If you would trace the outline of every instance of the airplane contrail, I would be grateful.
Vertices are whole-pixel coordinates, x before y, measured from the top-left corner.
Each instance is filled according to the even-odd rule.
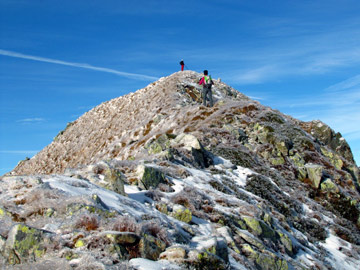
[[[10,51],[0,49],[0,55],[11,57],[31,60],[36,61],[62,65],[75,67],[87,69],[104,72],[116,74],[116,75],[125,77],[133,79],[144,80],[155,80],[160,79],[156,77],[140,74],[124,72],[108,68],[94,66],[84,63],[78,63],[70,62],[54,59],[36,56],[23,54],[21,53]]]

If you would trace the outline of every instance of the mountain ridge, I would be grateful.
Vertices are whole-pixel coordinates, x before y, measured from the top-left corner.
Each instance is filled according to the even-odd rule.
[[[215,106],[202,107],[199,82],[201,74],[185,70],[163,78],[134,93],[105,102],[94,108],[69,125],[51,143],[30,160],[21,162],[14,170],[0,180],[0,198],[0,253],[7,265],[16,264],[42,267],[47,258],[66,267],[80,268],[88,264],[98,265],[99,269],[207,269],[282,269],[355,269],[360,259],[360,205],[359,170],[354,161],[350,147],[341,135],[319,120],[304,122],[260,104],[217,79],[213,87]],[[26,230],[36,233],[40,247],[36,256],[38,263],[31,260],[31,250],[19,250],[13,239],[23,238]],[[49,236],[57,246],[45,245]]]

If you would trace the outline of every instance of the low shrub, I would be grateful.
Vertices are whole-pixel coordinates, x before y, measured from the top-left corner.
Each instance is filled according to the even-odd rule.
[[[83,228],[87,230],[88,231],[95,230],[99,228],[99,221],[97,216],[92,214],[83,214],[77,219],[75,224],[75,228]]]
[[[139,226],[134,218],[129,216],[121,216],[117,218],[113,226],[113,230],[123,232],[133,232],[135,233],[139,231]]]
[[[170,245],[170,241],[169,236],[167,232],[165,227],[161,226],[159,222],[154,220],[150,220],[143,223],[141,227],[141,232],[144,234],[149,234],[161,240],[168,246]]]

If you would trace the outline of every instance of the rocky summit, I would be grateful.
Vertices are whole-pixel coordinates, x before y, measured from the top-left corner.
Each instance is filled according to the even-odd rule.
[[[219,269],[300,270],[311,269],[348,270],[357,269],[360,262],[360,175],[349,145],[341,135],[319,120],[304,122],[262,105],[222,82],[214,79],[213,93],[215,104],[212,108],[201,105],[201,89],[197,83],[202,75],[192,71],[184,71],[162,78],[142,89],[99,105],[71,123],[54,138],[53,142],[31,159],[21,161],[15,169],[0,179],[0,269],[169,269]]]

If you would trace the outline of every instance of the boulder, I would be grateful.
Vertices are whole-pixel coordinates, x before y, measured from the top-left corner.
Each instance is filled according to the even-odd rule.
[[[158,154],[165,150],[169,148],[171,143],[170,144],[170,139],[168,135],[166,134],[162,134],[161,136],[156,139],[149,142],[145,147],[150,155],[153,154]]]
[[[279,257],[275,254],[268,251],[265,252],[263,251],[258,252],[252,248],[249,244],[243,244],[241,248],[244,255],[251,261],[255,264],[256,268],[256,269],[263,270],[271,270],[275,269],[280,270],[288,270],[289,268],[288,264],[286,260]]]
[[[139,180],[138,183],[139,188],[149,190],[152,186],[152,188],[156,188],[160,183],[166,183],[165,175],[159,170],[153,167],[144,165],[139,165],[137,168],[136,172]]]
[[[260,250],[265,250],[266,248],[259,240],[259,238],[255,238],[254,235],[245,230],[237,230],[236,232],[237,236],[241,237],[244,241],[250,244],[255,247],[256,247]]]
[[[192,241],[196,248],[189,251],[188,256],[187,262],[191,267],[191,269],[218,270],[223,270],[228,269],[228,264],[229,260],[228,255],[228,249],[226,243],[224,239],[220,237],[208,236],[199,236],[193,238]]]
[[[192,238],[192,242],[196,244],[196,249],[200,252],[204,252],[209,253],[215,255],[225,262],[227,263],[229,261],[227,244],[225,239],[221,237],[211,236],[197,236]]]
[[[185,150],[191,151],[192,149],[201,150],[202,148],[202,147],[199,141],[194,135],[184,133],[179,135],[174,139],[173,144],[181,144]]]
[[[278,230],[277,231],[277,235],[279,236],[281,244],[285,247],[285,252],[291,256],[293,255],[294,251],[293,243],[290,237],[286,234]]]
[[[102,233],[101,236],[106,236],[106,238],[110,239],[112,243],[116,244],[125,245],[136,245],[140,240],[140,236],[135,233],[131,232],[126,232],[110,231],[106,231]]]
[[[319,186],[323,173],[323,166],[315,164],[306,164],[305,166],[309,180],[310,180],[311,184],[314,188],[319,188]]]
[[[194,135],[188,134],[182,134],[178,135],[175,139],[171,141],[171,145],[176,152],[177,157],[174,158],[179,158],[183,162],[188,163],[195,167],[202,168],[206,168],[213,164],[212,158],[210,153],[204,149],[200,142]]]
[[[166,249],[166,245],[164,242],[159,239],[147,234],[145,234],[141,239],[139,243],[139,251],[141,255],[142,258],[144,258],[152,260],[157,260],[162,252]]]
[[[273,141],[274,133],[274,128],[268,125],[263,125],[259,123],[256,123],[254,126],[254,130],[255,134],[254,139],[263,144],[270,143],[274,142]]]
[[[270,239],[274,241],[276,240],[276,232],[269,226],[264,222],[253,217],[248,217],[244,216],[242,217],[245,222],[247,226],[253,234],[262,238],[266,238]]]
[[[236,139],[237,140],[241,142],[246,142],[248,139],[248,137],[245,132],[241,129],[233,126],[229,124],[227,124],[223,127],[228,131],[229,131],[231,135],[233,135]]]
[[[301,155],[298,153],[292,153],[294,154],[290,155],[290,158],[293,162],[295,166],[299,168],[299,167],[303,167],[305,164],[305,162]]]
[[[204,251],[195,250],[191,250],[188,254],[188,258],[186,261],[187,267],[184,269],[191,269],[212,270],[225,270],[229,269],[228,264],[224,262],[221,258],[211,253]]]
[[[183,263],[187,255],[187,250],[185,247],[181,246],[170,246],[172,247],[168,247],[165,251],[160,254],[159,258],[173,262],[179,263]]]
[[[339,189],[335,183],[329,178],[325,179],[320,185],[320,189],[323,191],[327,192],[331,192],[338,193],[339,191]]]
[[[46,231],[30,227],[23,224],[17,224],[12,227],[9,233],[5,246],[4,254],[7,259],[9,264],[18,264],[29,261],[33,261],[41,257],[45,254],[45,250],[44,245],[50,239],[51,233]]]
[[[110,189],[117,193],[122,194],[120,195],[126,196],[126,194],[124,188],[124,181],[125,177],[120,170],[114,168],[110,166],[108,166],[104,172],[104,181],[110,184]]]
[[[285,162],[284,158],[281,156],[277,157],[273,157],[269,159],[270,163],[275,166],[283,165]]]

